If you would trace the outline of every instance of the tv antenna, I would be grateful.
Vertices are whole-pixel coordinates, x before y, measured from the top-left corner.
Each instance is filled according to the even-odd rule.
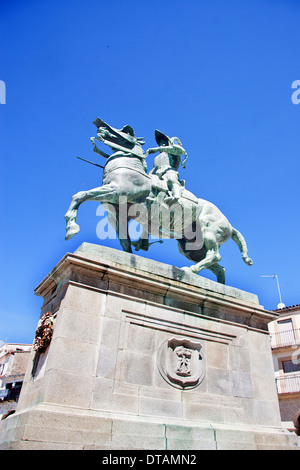
[[[274,274],[272,275],[261,275],[261,277],[270,278],[276,279],[277,283],[278,292],[279,296],[280,302],[277,306],[278,310],[279,309],[285,308],[285,304],[282,301],[281,293],[279,283],[278,275],[274,275]]]

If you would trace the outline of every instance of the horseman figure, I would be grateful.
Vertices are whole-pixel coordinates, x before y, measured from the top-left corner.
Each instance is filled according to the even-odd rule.
[[[146,153],[142,150],[143,138],[136,137],[133,128],[128,125],[119,130],[112,127],[98,117],[94,122],[97,128],[97,136],[91,138],[94,151],[107,159],[104,168],[102,186],[86,191],[80,191],[73,196],[70,206],[65,216],[66,224],[66,240],[72,237],[81,230],[76,222],[79,206],[86,200],[100,201],[108,213],[109,222],[114,228],[124,251],[132,253],[132,245],[137,249],[149,250],[149,235],[158,235],[164,238],[177,238],[180,252],[196,264],[181,269],[197,274],[204,269],[210,269],[217,277],[218,282],[225,283],[225,269],[218,264],[221,258],[219,251],[220,246],[231,238],[237,243],[245,263],[251,266],[252,260],[248,257],[245,239],[230,223],[217,207],[211,203],[197,197],[185,188],[185,182],[179,178],[178,170],[181,164],[184,169],[188,155],[177,137],[171,138],[156,129],[155,136],[158,147],[149,148]],[[128,222],[133,219],[143,226],[143,233],[139,241],[131,242],[128,231]],[[154,160],[154,167],[148,174],[146,160],[147,156],[153,153],[159,153]],[[113,153],[108,155],[96,146],[95,140],[100,141],[110,147]],[[161,225],[161,220],[169,216],[168,226]],[[125,205],[127,217],[121,217]],[[175,217],[181,212],[183,217]]]
[[[150,171],[149,175],[157,175],[159,179],[165,181],[168,189],[168,193],[164,199],[165,203],[179,202],[181,205],[181,199],[182,191],[185,185],[184,180],[180,180],[178,171],[180,163],[184,169],[187,158],[187,154],[180,141],[177,137],[170,138],[158,130],[155,130],[155,138],[159,147],[147,149],[146,155],[153,153],[161,152],[154,158],[154,168]],[[147,199],[151,201],[155,201],[155,195],[152,193]],[[181,162],[181,155],[185,156],[184,162]]]

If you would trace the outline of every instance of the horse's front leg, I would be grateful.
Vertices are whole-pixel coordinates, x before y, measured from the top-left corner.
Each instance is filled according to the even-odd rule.
[[[79,226],[76,222],[78,209],[82,202],[83,202],[88,199],[88,195],[89,191],[81,191],[72,196],[72,200],[69,208],[67,212],[64,217],[66,221],[66,232],[65,239],[67,240],[71,238],[75,235],[80,231],[80,227]]]
[[[107,184],[87,191],[81,191],[73,195],[70,207],[65,215],[66,225],[66,232],[65,239],[67,240],[71,238],[75,235],[80,231],[80,226],[76,223],[77,217],[77,213],[80,205],[84,202],[88,200],[98,201],[105,202],[111,202],[115,197],[116,192],[116,188],[111,185]]]
[[[128,227],[129,219],[126,208],[125,210],[124,208],[120,214],[120,210],[117,210],[116,217],[116,225],[115,229],[119,240],[124,252],[132,253],[131,240],[129,235],[129,231]]]
[[[114,206],[116,210],[110,212],[108,207],[108,220],[110,224],[115,231],[122,247],[123,251],[127,252],[132,253],[131,245],[131,241],[129,236],[128,225],[128,220],[127,216],[120,217],[119,211],[117,206]]]

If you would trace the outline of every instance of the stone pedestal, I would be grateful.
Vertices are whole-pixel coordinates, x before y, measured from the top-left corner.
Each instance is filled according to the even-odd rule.
[[[67,254],[36,289],[36,294],[43,297],[42,316],[49,311],[55,326],[50,344],[44,351],[32,352],[16,413],[1,422],[1,449],[131,449],[158,450],[235,449],[299,449],[296,435],[282,431],[267,326],[277,315],[263,309],[255,295],[184,272],[177,268],[116,250],[84,243],[72,254]]]

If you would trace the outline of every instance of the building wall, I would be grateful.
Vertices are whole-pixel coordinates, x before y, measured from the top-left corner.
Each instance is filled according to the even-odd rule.
[[[0,416],[2,419],[10,412],[16,410],[17,403],[22,385],[28,362],[32,345],[25,344],[4,343],[0,348]]]
[[[300,305],[296,305],[277,310],[280,316],[277,320],[270,323],[269,326],[274,369],[279,401],[282,422],[284,427],[291,430],[295,430],[299,434],[300,396],[300,365],[299,361],[300,357]]]

